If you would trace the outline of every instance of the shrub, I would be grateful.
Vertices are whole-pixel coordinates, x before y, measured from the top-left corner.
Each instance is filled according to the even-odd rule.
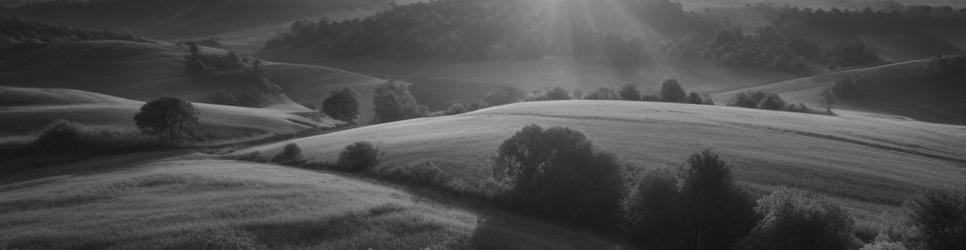
[[[697,104],[704,104],[704,101],[700,94],[699,94],[695,92],[691,92],[687,99],[686,103]]]
[[[669,249],[677,244],[673,239],[681,237],[675,234],[681,229],[677,228],[679,216],[675,208],[678,202],[678,191],[677,182],[673,172],[666,169],[650,170],[640,179],[626,200],[625,205],[626,220],[625,221],[627,238],[640,248],[647,249]]]
[[[81,129],[77,124],[61,120],[57,120],[43,129],[34,143],[41,150],[47,152],[57,152],[67,150],[80,150],[86,146]]]
[[[531,125],[524,128],[499,146],[497,155],[493,159],[493,175],[502,190],[502,199],[512,206],[525,211],[573,223],[594,229],[607,231],[616,229],[614,225],[619,221],[620,203],[624,193],[624,182],[621,167],[612,153],[595,151],[591,142],[580,132],[567,128],[557,127],[546,129],[536,125]]]
[[[740,242],[738,249],[812,249],[845,250],[858,248],[860,243],[853,233],[853,221],[846,210],[828,201],[796,191],[783,189],[775,192],[759,200],[756,210],[762,219],[747,238]]]
[[[290,143],[285,145],[282,151],[278,153],[275,157],[272,158],[272,162],[275,162],[285,164],[296,164],[304,162],[304,157],[302,151],[296,143]]]
[[[461,114],[467,112],[466,108],[461,104],[453,104],[446,110],[444,114],[447,115],[452,115]]]
[[[330,92],[328,97],[322,102],[322,111],[330,117],[350,123],[355,121],[359,116],[359,94],[354,90],[350,88],[344,88],[340,90],[334,90]]]
[[[140,108],[140,112],[135,115],[134,119],[138,127],[143,133],[157,136],[169,139],[177,139],[193,135],[197,129],[198,125],[199,113],[190,102],[173,97],[164,97],[159,99],[147,102]]]
[[[925,249],[940,250],[966,249],[966,205],[966,198],[956,194],[941,192],[932,192],[920,196],[907,203],[906,207],[909,213],[914,226],[918,229],[920,236],[919,242]]]
[[[641,97],[641,92],[638,90],[636,85],[628,84],[627,84],[623,86],[619,92],[621,99],[631,101],[640,101]]]
[[[373,98],[376,118],[379,122],[389,122],[428,116],[428,110],[425,106],[419,105],[415,98],[410,92],[405,84],[391,80],[375,89],[375,94]]]
[[[365,171],[374,167],[380,163],[384,153],[380,151],[372,144],[368,142],[359,142],[346,146],[339,156],[337,164],[338,168],[350,172],[358,172]]]
[[[661,93],[661,97],[663,101],[668,102],[680,103],[685,101],[686,93],[676,79],[668,79],[662,84]]]
[[[748,194],[734,185],[730,170],[726,163],[720,160],[718,156],[708,149],[690,156],[683,167],[678,171],[680,201],[677,209],[681,216],[681,231],[677,234],[684,238],[681,241],[683,249],[730,249],[736,241],[747,234],[755,224],[756,218],[754,208],[754,203]]]

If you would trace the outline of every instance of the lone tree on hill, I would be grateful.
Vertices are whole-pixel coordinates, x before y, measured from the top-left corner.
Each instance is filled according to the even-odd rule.
[[[492,175],[503,190],[503,198],[513,206],[525,211],[547,216],[600,230],[613,230],[619,219],[620,202],[624,194],[623,170],[614,154],[594,149],[592,142],[581,132],[567,128],[557,127],[545,129],[537,125],[529,125],[502,143],[498,149],[498,155],[493,158]]]
[[[322,111],[327,115],[333,118],[347,122],[354,122],[359,116],[359,94],[354,90],[350,88],[344,88],[340,90],[334,90],[330,92],[328,97],[322,102]]]
[[[134,119],[138,127],[143,133],[157,136],[169,139],[176,139],[188,137],[195,133],[199,123],[199,113],[190,102],[173,97],[162,97],[162,98],[148,102],[141,107],[140,112],[135,115]]]
[[[676,79],[669,79],[663,82],[661,90],[661,97],[663,101],[668,102],[680,103],[685,101],[687,94],[681,86]]]

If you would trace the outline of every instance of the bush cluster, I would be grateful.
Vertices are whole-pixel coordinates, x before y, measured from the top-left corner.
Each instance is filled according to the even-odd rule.
[[[728,104],[730,106],[779,111],[783,111],[803,113],[824,114],[820,112],[812,109],[801,103],[797,104],[789,104],[778,95],[777,94],[760,91],[749,91],[744,93],[740,93],[736,95],[732,102]]]
[[[407,85],[404,83],[393,81],[391,80],[381,85],[375,90],[375,94],[373,98],[376,118],[379,122],[390,122],[428,116],[429,111],[427,107],[419,104],[415,98],[410,92]]]

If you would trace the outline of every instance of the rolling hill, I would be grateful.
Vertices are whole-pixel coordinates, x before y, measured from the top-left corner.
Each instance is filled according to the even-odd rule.
[[[6,56],[0,59],[0,78],[4,79],[4,85],[22,87],[78,89],[138,100],[148,100],[163,96],[174,96],[197,102],[214,102],[219,92],[245,89],[249,82],[247,74],[238,70],[204,75],[190,75],[185,72],[185,57],[188,53],[187,47],[163,42],[156,44],[119,41],[84,41],[7,47],[0,50]],[[287,97],[258,100],[254,107],[265,107],[293,112],[311,111],[301,105],[325,98],[330,90],[342,87],[359,87],[360,93],[367,93],[366,87],[385,82],[382,79],[337,69],[304,65],[266,62],[263,71],[269,81],[280,86]],[[229,53],[224,50],[202,47],[201,53],[223,55]],[[372,104],[367,98],[363,103]],[[363,114],[366,118],[372,114]]]
[[[940,78],[923,70],[929,62],[928,58],[874,67],[841,71],[732,91],[711,95],[717,104],[729,103],[739,93],[750,91],[764,91],[778,94],[784,99],[792,103],[803,103],[816,108],[826,106],[822,91],[835,85],[836,80],[849,77],[856,77],[864,81],[856,86],[860,92],[860,96],[848,99],[836,98],[835,111],[841,115],[890,116],[906,117],[923,121],[956,124],[966,124],[966,103],[962,102],[963,84],[955,79]]]
[[[19,176],[0,176],[0,249],[66,249],[89,248],[152,249],[196,248],[215,249],[519,249],[614,249],[614,244],[590,234],[482,206],[423,196],[419,193],[362,179],[282,166],[218,160],[175,152],[152,152],[95,159],[60,166],[25,181]]]
[[[707,148],[713,149],[732,165],[738,182],[759,194],[783,186],[809,190],[839,201],[857,213],[862,220],[873,220],[900,205],[907,198],[920,191],[934,189],[951,190],[960,187],[966,156],[960,149],[966,146],[966,127],[864,117],[839,117],[714,106],[612,101],[558,101],[521,103],[490,108],[461,115],[411,120],[377,125],[251,148],[238,153],[243,154],[257,151],[270,156],[288,142],[300,146],[311,162],[333,162],[344,145],[359,141],[369,141],[388,154],[386,160],[375,172],[396,174],[436,172],[442,187],[464,192],[487,194],[491,191],[489,162],[501,142],[526,125],[565,126],[584,132],[599,148],[616,153],[622,160],[641,168],[676,166],[689,154]]]
[[[0,86],[0,97],[4,101],[0,108],[0,136],[8,137],[33,135],[55,120],[64,120],[86,125],[116,127],[131,129],[135,128],[133,117],[139,110],[143,102],[77,90],[60,89],[17,88]],[[330,120],[315,121],[281,110],[252,108],[196,103],[193,105],[200,111],[200,121],[203,129],[225,133],[238,133],[249,136],[255,136],[273,134],[288,134],[315,127],[332,127],[341,123]]]

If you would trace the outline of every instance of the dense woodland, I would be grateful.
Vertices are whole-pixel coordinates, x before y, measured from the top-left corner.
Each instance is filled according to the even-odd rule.
[[[24,20],[16,18],[0,18],[0,45],[9,44],[34,44],[54,42],[96,40],[121,40],[139,42],[149,42],[148,40],[123,29],[113,29],[91,30],[78,29],[70,27],[52,25],[40,22]]]
[[[334,22],[327,19],[312,22],[304,21],[293,24],[288,32],[280,34],[267,43],[267,49],[289,48],[312,50],[323,56],[341,58],[368,58],[418,60],[439,59],[447,60],[534,59],[549,55],[573,56],[578,58],[602,60],[619,65],[635,65],[650,61],[643,39],[628,34],[602,30],[592,27],[586,15],[564,15],[560,13],[578,11],[579,6],[563,4],[557,9],[540,8],[525,0],[479,1],[454,0],[396,6],[390,10],[367,18]],[[640,8],[669,1],[621,1],[633,8]],[[669,13],[682,13],[679,5],[669,5],[678,11]]]

